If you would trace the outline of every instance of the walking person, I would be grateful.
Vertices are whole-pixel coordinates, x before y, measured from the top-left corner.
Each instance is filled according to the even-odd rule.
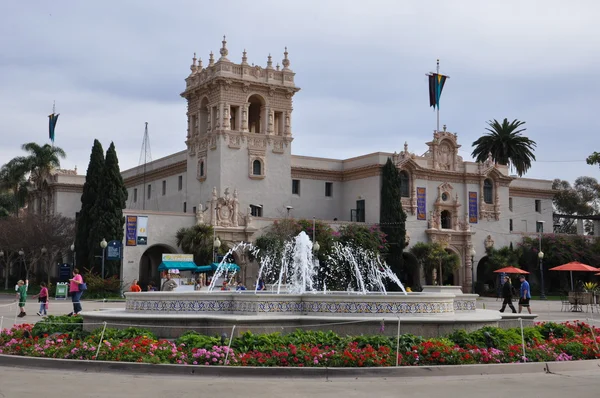
[[[38,298],[38,302],[40,305],[39,310],[37,314],[39,316],[46,316],[47,314],[49,295],[47,286],[45,282],[41,282],[40,285],[41,288],[39,294],[35,295],[34,298]]]
[[[25,307],[27,296],[28,279],[24,282],[23,280],[19,280],[17,283],[17,292],[18,306],[20,310],[18,317],[22,317],[26,316]]]
[[[529,314],[531,314],[530,301],[531,297],[530,286],[526,280],[524,275],[520,275],[519,277],[521,284],[520,288],[519,303],[519,313],[521,313],[524,306],[527,309]]]
[[[69,291],[72,298],[73,307],[73,311],[67,315],[74,316],[79,314],[82,310],[81,302],[80,302],[82,294],[83,293],[80,289],[80,285],[83,284],[83,279],[77,268],[73,268],[73,278],[69,279],[70,284]]]
[[[512,290],[512,286],[509,275],[505,276],[505,282],[503,285],[502,289],[502,293],[503,301],[502,306],[499,312],[503,313],[507,305],[509,306],[512,311],[512,313],[517,313],[516,309],[512,303],[512,299],[513,295]]]

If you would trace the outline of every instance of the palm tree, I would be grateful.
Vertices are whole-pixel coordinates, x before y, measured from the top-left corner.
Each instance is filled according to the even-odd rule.
[[[60,167],[60,159],[66,158],[66,154],[64,150],[58,147],[52,146],[48,144],[41,146],[33,142],[23,144],[22,149],[30,153],[26,159],[31,173],[31,179],[39,191],[42,181],[51,174],[52,169]]]
[[[194,254],[194,260],[197,265],[203,265],[213,263],[213,243],[212,239],[213,233],[213,229],[211,225],[201,224],[188,228],[182,228],[177,231],[175,236],[177,246],[181,248],[184,253]]]
[[[490,154],[496,163],[503,165],[508,165],[511,169],[515,169],[518,175],[521,176],[531,167],[531,161],[536,159],[532,151],[536,146],[536,142],[520,134],[527,129],[518,129],[526,123],[516,119],[509,123],[506,117],[501,124],[496,120],[488,121],[489,128],[485,128],[489,133],[481,137],[472,144],[474,148],[472,155],[478,162],[484,162]]]
[[[0,169],[0,192],[4,192],[4,202],[8,201],[10,205],[5,204],[4,208],[7,210],[11,209],[18,217],[18,212],[25,202],[27,191],[26,175],[30,170],[30,165],[28,159],[24,157],[16,157],[4,165]]]

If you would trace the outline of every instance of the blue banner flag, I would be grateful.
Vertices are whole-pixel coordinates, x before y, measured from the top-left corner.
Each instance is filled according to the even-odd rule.
[[[54,143],[55,137],[55,129],[59,115],[59,114],[52,113],[52,114],[48,116],[49,118],[49,137],[52,143]]]

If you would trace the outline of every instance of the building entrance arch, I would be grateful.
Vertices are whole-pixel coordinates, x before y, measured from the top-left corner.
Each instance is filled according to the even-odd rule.
[[[177,253],[177,249],[165,244],[157,244],[149,247],[141,256],[139,266],[139,284],[145,292],[147,289],[148,284],[152,281],[157,288],[160,289],[160,275],[158,268],[162,261],[162,254],[169,253]]]

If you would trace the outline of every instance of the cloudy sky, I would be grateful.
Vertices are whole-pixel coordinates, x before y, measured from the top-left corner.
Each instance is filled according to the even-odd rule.
[[[0,165],[20,154],[22,142],[48,142],[47,123],[54,99],[60,116],[55,142],[69,154],[61,166],[85,172],[93,139],[98,137],[106,148],[114,140],[122,169],[138,166],[145,122],[149,122],[152,157],[156,159],[183,149],[186,132],[185,102],[180,96],[194,51],[206,62],[211,50],[217,54],[224,34],[228,37],[229,59],[239,64],[244,47],[248,52],[249,62],[265,66],[269,52],[280,63],[286,45],[298,85],[303,89],[294,97],[294,154],[346,158],[377,151],[400,151],[406,140],[411,151],[423,153],[435,127],[435,113],[429,108],[426,73],[434,70],[436,58],[441,59],[441,72],[450,76],[441,99],[441,122],[458,135],[463,158],[470,159],[471,143],[484,133],[487,120],[507,118],[526,121],[527,135],[538,143],[536,162],[526,177],[573,180],[580,175],[600,176],[599,168],[586,165],[585,158],[600,146],[597,120],[600,58],[600,4],[596,1],[423,1],[251,0],[208,1],[204,0],[107,0],[100,2],[65,0],[12,0],[0,5]]]

